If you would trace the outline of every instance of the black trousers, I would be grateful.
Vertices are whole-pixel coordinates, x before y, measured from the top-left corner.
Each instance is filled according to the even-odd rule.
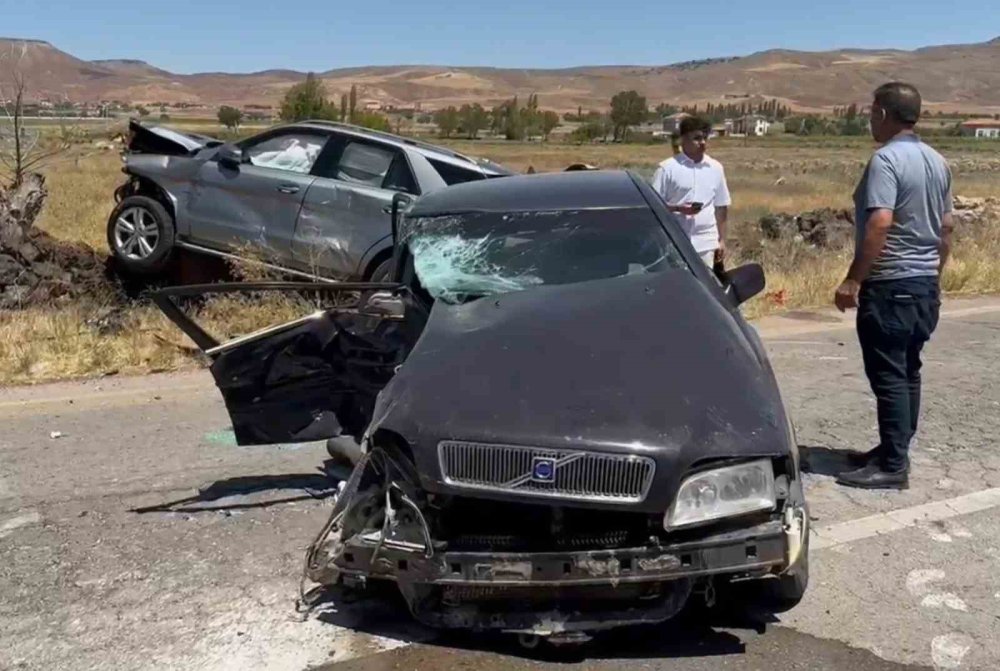
[[[937,327],[940,305],[940,293],[938,277],[920,277],[895,280],[870,281],[862,284],[857,315],[857,330],[862,351],[865,371],[877,400],[877,410],[882,468],[895,472],[907,468],[909,444],[917,429],[921,397],[921,350]]]

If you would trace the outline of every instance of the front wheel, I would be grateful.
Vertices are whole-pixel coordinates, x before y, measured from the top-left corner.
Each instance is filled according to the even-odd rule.
[[[152,275],[162,272],[167,266],[174,248],[175,224],[172,216],[160,202],[146,196],[135,195],[125,198],[117,205],[109,218],[107,229],[107,237],[110,250],[118,266],[129,273],[139,275]]]
[[[760,590],[758,602],[772,613],[781,613],[790,610],[799,604],[803,597],[808,586],[809,576],[809,545],[807,536],[797,563],[785,573],[772,578],[762,579],[757,586]]]

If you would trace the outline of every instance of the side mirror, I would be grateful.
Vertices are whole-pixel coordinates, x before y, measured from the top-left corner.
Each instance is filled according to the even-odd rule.
[[[380,317],[387,319],[400,320],[404,319],[405,315],[405,304],[401,296],[397,295],[390,291],[375,291],[366,297],[360,307],[359,312],[365,315]]]
[[[219,148],[216,156],[219,164],[227,168],[238,169],[243,162],[243,155],[241,150],[233,145],[226,144]]]
[[[766,284],[764,271],[760,264],[750,263],[725,272],[722,277],[725,293],[732,298],[736,305],[740,305],[763,291]]]

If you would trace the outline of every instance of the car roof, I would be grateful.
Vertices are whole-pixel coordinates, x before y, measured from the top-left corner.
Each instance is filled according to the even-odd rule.
[[[322,120],[307,120],[289,125],[297,127],[307,127],[325,130],[335,130],[360,137],[374,138],[398,147],[417,151],[426,157],[447,162],[456,165],[467,167],[471,165],[492,174],[510,174],[509,170],[497,164],[487,160],[473,158],[447,148],[386,132],[371,129],[346,123]]]
[[[646,208],[650,207],[628,171],[621,170],[603,170],[599,171],[577,171],[520,175],[458,184],[423,196],[412,207],[407,216],[435,216],[473,212],[519,212]]]

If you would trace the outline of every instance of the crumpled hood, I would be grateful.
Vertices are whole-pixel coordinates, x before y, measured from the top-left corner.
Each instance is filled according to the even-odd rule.
[[[224,143],[220,140],[196,133],[182,132],[159,126],[146,126],[133,120],[129,124],[130,137],[128,147],[132,152],[185,156],[192,155],[204,148],[218,146]]]
[[[427,489],[447,491],[437,460],[437,443],[445,439],[647,455],[657,460],[657,477],[644,508],[663,509],[689,465],[706,458],[788,454],[789,446],[783,409],[770,369],[760,361],[736,321],[689,271],[676,270],[568,285],[539,287],[460,305],[435,304],[425,330],[402,368],[380,395],[370,429],[386,428],[404,436],[411,445]]]

